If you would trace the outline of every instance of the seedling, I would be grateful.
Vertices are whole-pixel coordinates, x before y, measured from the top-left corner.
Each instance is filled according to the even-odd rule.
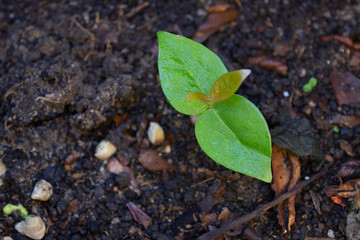
[[[312,91],[312,90],[317,84],[317,79],[313,77],[311,78],[310,78],[308,83],[303,86],[303,90],[304,92],[308,92]]]
[[[21,217],[26,217],[28,214],[28,212],[25,207],[24,207],[20,204],[16,205],[10,204],[8,204],[3,207],[3,211],[5,215],[9,215],[14,211],[18,210],[20,213]]]
[[[340,131],[338,126],[336,124],[334,127],[333,125],[333,130],[335,133],[339,133],[339,131]]]
[[[200,146],[208,156],[218,163],[230,169],[270,183],[272,178],[271,169],[271,140],[269,131],[266,121],[256,106],[244,97],[234,94],[246,77],[250,74],[250,70],[240,70],[228,72],[226,68],[218,56],[201,44],[187,38],[161,31],[157,33],[159,44],[159,54],[158,65],[161,85],[165,95],[173,107],[181,113],[189,115],[199,115],[195,127],[195,135]]]

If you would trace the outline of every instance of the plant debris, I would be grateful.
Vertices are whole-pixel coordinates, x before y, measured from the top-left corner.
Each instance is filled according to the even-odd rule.
[[[360,106],[360,79],[353,75],[352,73],[348,72],[343,72],[333,71],[329,74],[333,89],[334,89],[338,104],[341,106],[343,105]]]
[[[208,38],[221,29],[225,23],[231,22],[235,20],[236,19],[238,15],[238,11],[236,10],[228,10],[230,11],[222,12],[214,12],[210,14],[204,23],[200,25],[192,38],[194,40],[201,43],[205,42]]]
[[[149,149],[151,150],[142,150],[139,155],[138,158],[139,161],[144,168],[152,172],[160,171],[165,170],[175,170],[176,168],[175,166],[169,163],[164,159],[160,157],[156,151]]]
[[[354,179],[356,180],[351,180],[339,186],[334,186],[326,187],[323,191],[326,195],[331,196],[338,196],[344,198],[356,197],[356,189],[359,189],[360,187],[360,179]]]
[[[249,57],[248,60],[250,64],[257,65],[260,67],[265,69],[274,71],[281,75],[286,74],[288,70],[288,69],[287,65],[280,61],[275,59],[270,58],[266,56],[257,56],[255,57]]]
[[[345,45],[350,48],[356,50],[360,50],[360,43],[354,42],[353,41],[350,37],[341,35],[333,34],[334,35],[330,35],[322,36],[321,35],[320,40],[324,42],[330,42],[331,40],[335,40],[340,43]]]
[[[335,176],[335,177],[339,178],[356,178],[360,177],[360,160],[358,159],[352,159],[354,160],[350,160],[342,164],[341,165],[339,170]]]
[[[137,205],[131,202],[129,202],[126,204],[136,222],[143,225],[145,229],[149,226],[152,220],[149,216],[138,207],[137,206]]]

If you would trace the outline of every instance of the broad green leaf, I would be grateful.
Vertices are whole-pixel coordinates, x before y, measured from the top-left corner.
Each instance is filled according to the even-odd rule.
[[[213,84],[219,77],[228,71],[218,56],[201,44],[185,37],[165,32],[158,32],[159,52],[158,66],[159,70],[160,82],[165,95],[173,107],[178,111],[184,114],[191,115],[195,115],[199,114],[207,109],[207,104],[201,103],[191,100],[185,98],[186,95],[196,92],[201,92],[208,95]]]
[[[241,84],[245,79],[251,72],[251,70],[245,69],[241,70],[238,70],[226,73],[218,78],[217,80],[211,88],[210,93],[210,97],[211,101],[216,102],[220,102],[225,100],[231,97],[237,90]]]
[[[214,104],[214,109],[208,109],[199,116],[196,122],[195,129],[196,137],[200,146],[208,156],[218,163],[230,169],[267,182],[271,182],[272,177],[271,168],[271,140],[269,130],[266,121],[256,106],[244,97],[238,95],[234,95],[227,100]]]
[[[196,93],[191,93],[185,96],[186,99],[192,100],[202,103],[206,104],[210,102],[209,97],[206,95],[200,92],[194,92]]]

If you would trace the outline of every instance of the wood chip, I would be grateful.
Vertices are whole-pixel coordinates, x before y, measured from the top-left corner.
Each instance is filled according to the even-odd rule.
[[[310,197],[311,195],[312,201],[313,203],[315,208],[319,215],[323,214],[322,213],[320,205],[320,201],[318,196],[314,191],[310,190],[309,193],[310,191]]]
[[[282,75],[287,73],[288,69],[287,65],[280,61],[275,59],[270,58],[266,56],[258,56],[254,57],[249,57],[248,60],[250,64],[257,65],[262,68],[269,70],[272,70]]]
[[[356,156],[355,155],[353,148],[348,141],[344,140],[341,140],[340,144],[340,148],[346,152],[346,154],[352,157]]]

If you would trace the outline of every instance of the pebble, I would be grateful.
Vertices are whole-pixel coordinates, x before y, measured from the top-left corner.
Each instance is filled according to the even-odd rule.
[[[111,222],[112,224],[116,224],[120,223],[120,219],[118,217],[114,217],[116,218],[113,218]]]
[[[43,179],[36,183],[36,184],[31,195],[31,198],[35,200],[45,201],[49,200],[53,193],[53,188],[51,184],[45,180],[44,181]]]
[[[95,157],[99,159],[100,160],[105,160],[111,157],[117,150],[116,146],[111,143],[111,142],[106,140],[102,140],[97,146],[95,150]]]
[[[335,235],[333,230],[329,229],[327,235],[329,238],[335,238]]]
[[[289,97],[290,95],[288,91],[284,91],[283,94],[284,97]]]
[[[150,122],[150,125],[147,132],[148,138],[150,142],[154,145],[159,145],[164,141],[165,137],[165,136],[164,132],[162,128],[158,123],[154,122]]]

